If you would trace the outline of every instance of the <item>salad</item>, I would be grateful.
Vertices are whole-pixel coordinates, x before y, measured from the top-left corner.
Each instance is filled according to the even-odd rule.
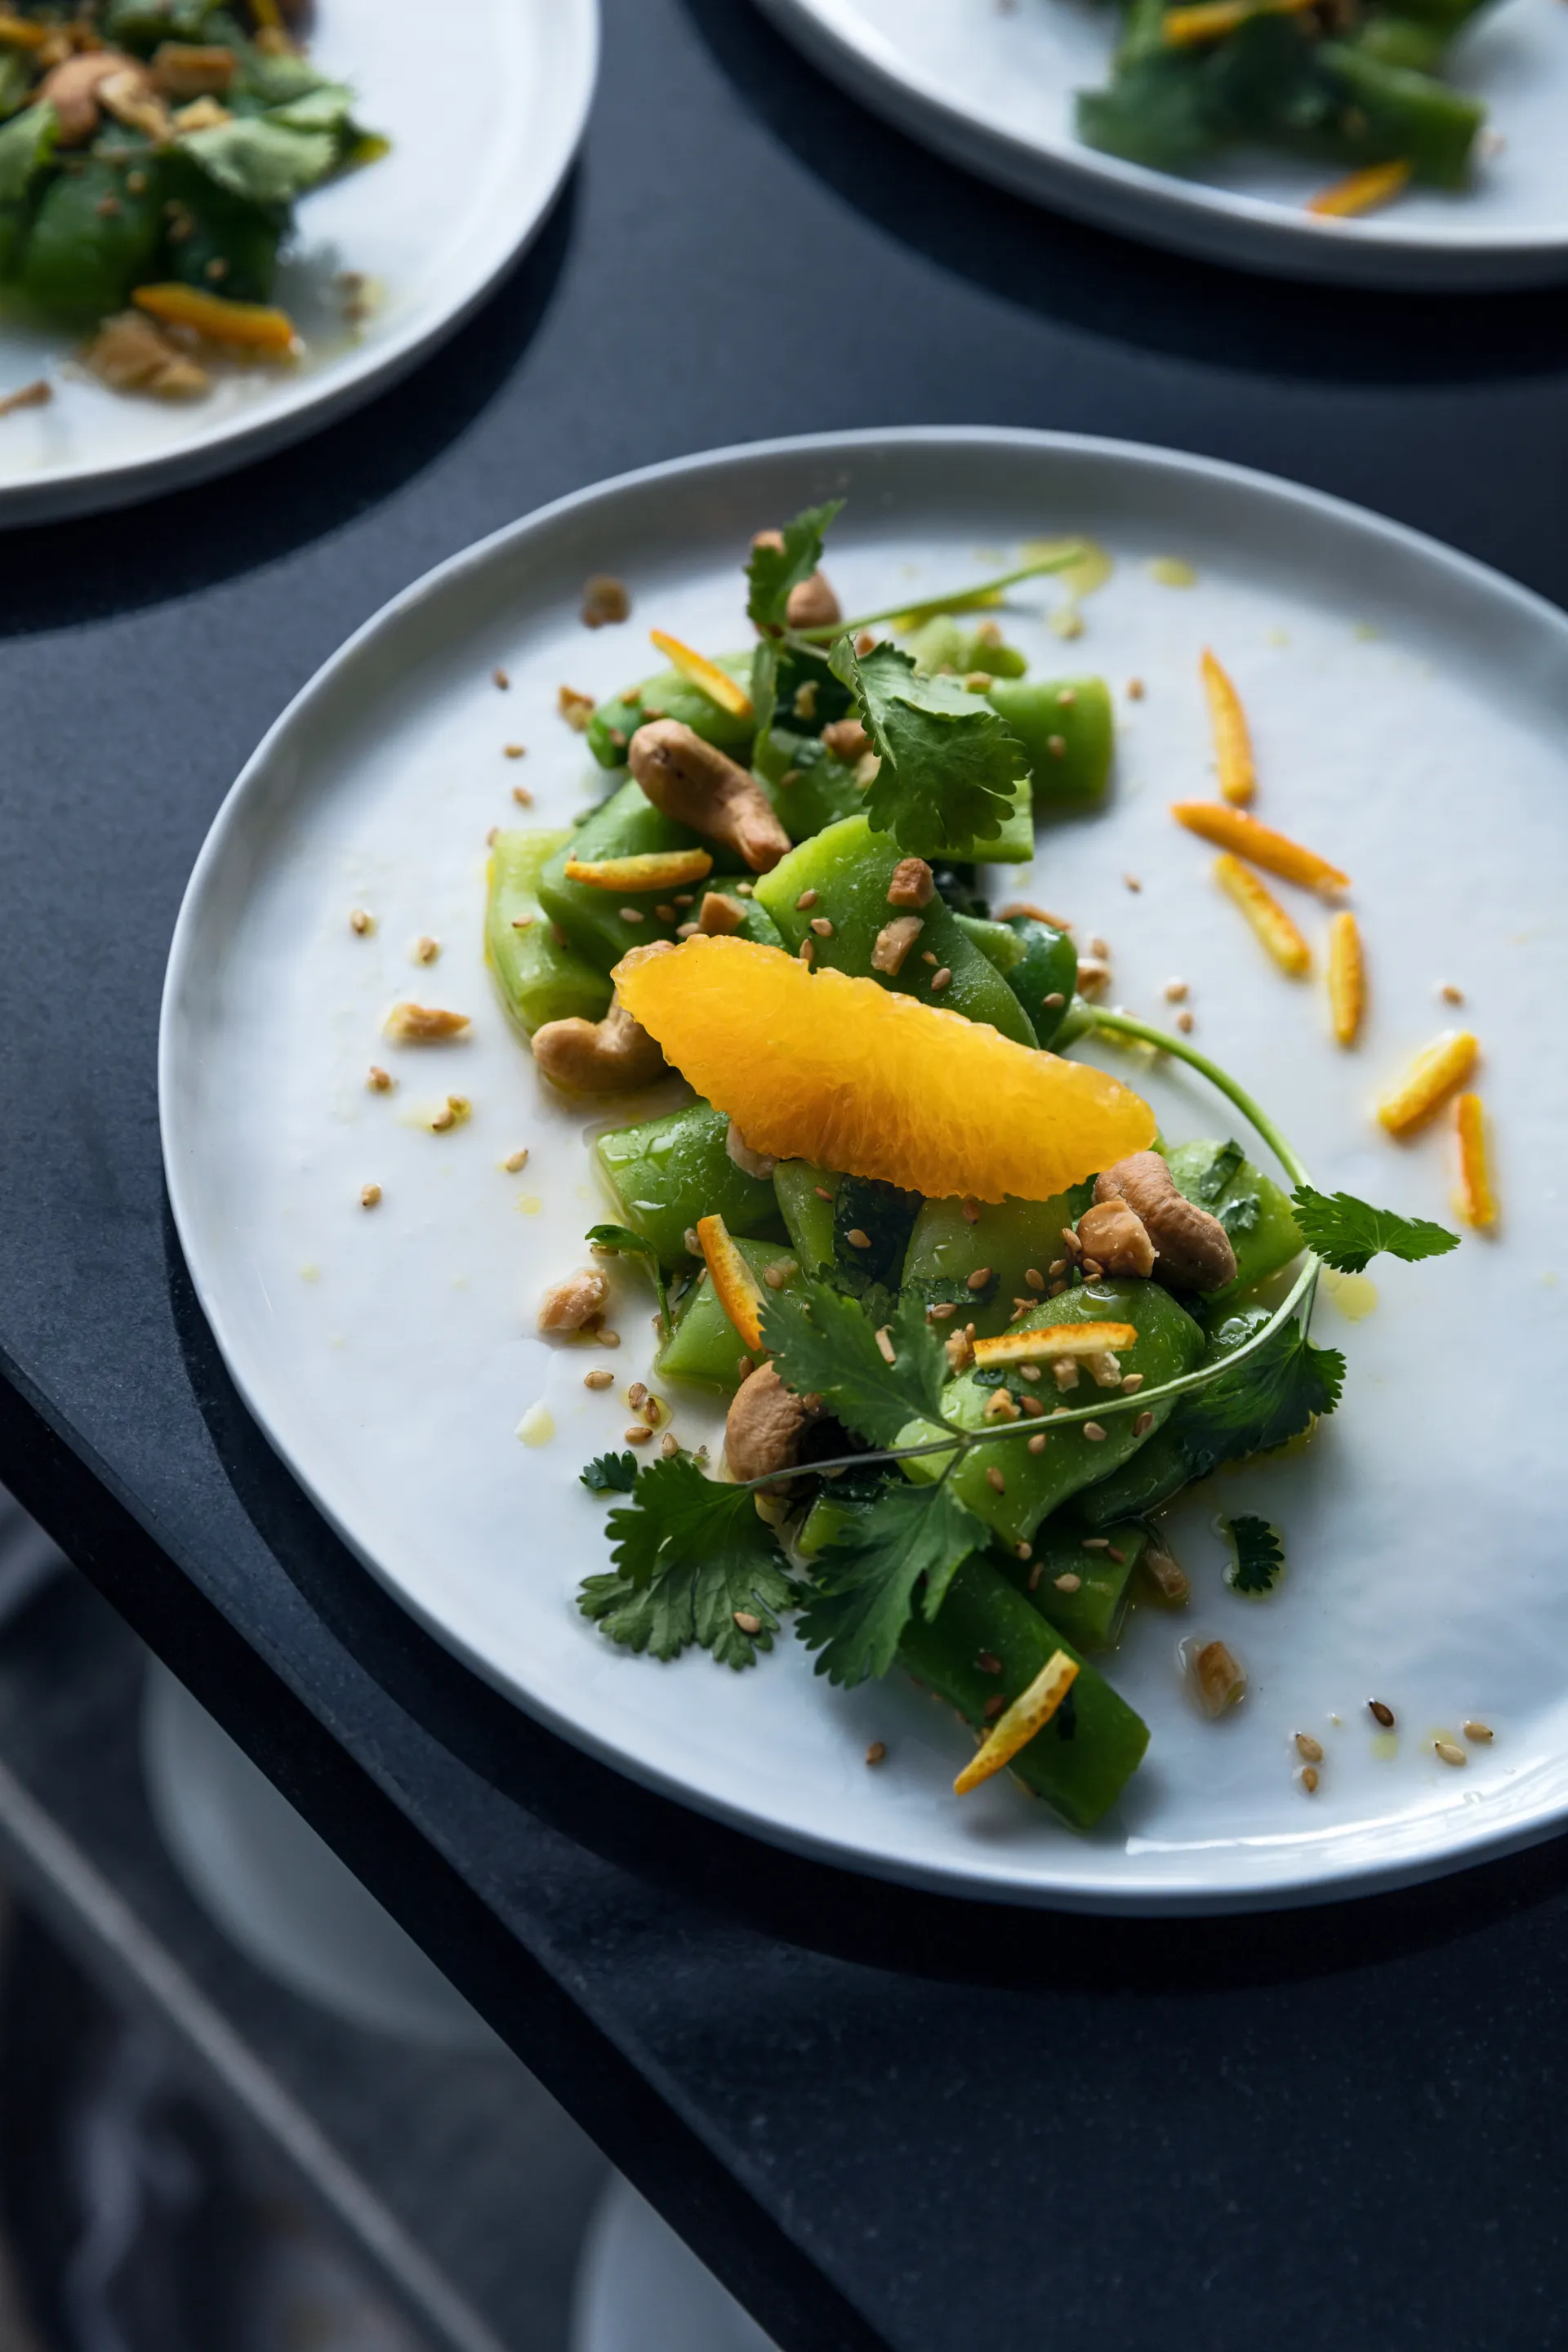
[[[354,123],[352,92],[312,66],[290,28],[303,11],[269,0],[88,0],[71,11],[26,0],[0,16],[0,287],[19,311],[89,334],[85,363],[111,388],[184,399],[206,392],[213,352],[285,359],[299,348],[293,321],[270,303],[279,247],[291,231],[295,202],[332,177],[385,153],[387,142]]]
[[[1204,0],[1169,6],[1166,0],[1129,0],[1109,87],[1078,97],[1078,128],[1086,143],[1130,161],[1166,171],[1190,170],[1238,145],[1267,146],[1349,167],[1349,176],[1315,197],[1310,209],[1331,215],[1352,215],[1391,199],[1411,180],[1445,190],[1466,184],[1486,114],[1479,101],[1438,78],[1447,50],[1483,0],[1396,0],[1389,6],[1359,0]]]
[[[1094,814],[1110,792],[1115,739],[1110,693],[1098,677],[1031,677],[993,614],[1016,581],[1050,572],[1084,585],[1104,562],[1089,544],[1060,541],[1020,572],[914,606],[845,620],[820,566],[830,504],[754,542],[747,573],[753,649],[712,657],[655,631],[670,667],[597,707],[563,688],[562,708],[610,777],[608,796],[571,832],[511,830],[493,838],[485,944],[499,992],[548,1085],[600,1102],[679,1073],[689,1095],[674,1109],[597,1130],[591,1153],[616,1214],[586,1233],[594,1258],[551,1285],[539,1328],[593,1359],[585,1384],[608,1389],[610,1263],[646,1276],[659,1339],[654,1386],[631,1384],[626,1445],[586,1465],[583,1485],[609,1497],[610,1566],[583,1581],[578,1605],[608,1640],[666,1661],[696,1645],[730,1669],[753,1668],[790,1620],[823,1675],[842,1686],[901,1671],[947,1703],[978,1743],[953,1783],[960,1798],[1004,1768],[1076,1830],[1100,1822],[1142,1759],[1150,1729],[1115,1689],[1112,1654],[1131,1604],[1180,1609],[1189,1593],[1159,1515],[1215,1468],[1302,1440],[1341,1401],[1345,1362],[1310,1333],[1321,1270],[1357,1275],[1379,1251],[1415,1261],[1457,1246],[1449,1229],[1319,1191],[1274,1116],[1192,1042],[1184,1008],[1169,1031],[1102,1003],[1108,955],[1048,908],[986,904],[975,870],[1032,858],[1037,819]],[[1264,874],[1338,900],[1349,878],[1324,858],[1258,821],[1247,715],[1219,663],[1205,656],[1220,792],[1172,813],[1222,852],[1215,876],[1282,971],[1300,971],[1301,934]],[[1171,1143],[1133,1085],[1068,1045],[1121,1059],[1171,1055],[1202,1074],[1244,1130]],[[1438,1038],[1379,1107],[1390,1132],[1413,1131],[1468,1082],[1477,1041],[1460,1030]],[[1266,1597],[1284,1569],[1284,1532],[1251,1514],[1228,1520],[1234,1589]],[[1353,1040],[1363,992],[1355,916],[1338,907],[1330,936],[1331,1034]],[[669,1424],[681,1392],[728,1399],[722,1465],[682,1446]],[[1494,1219],[1479,1097],[1458,1103],[1467,1221]],[[1194,1699],[1216,1717],[1244,1696],[1243,1665],[1215,1641],[1187,1660]],[[1301,1786],[1315,1790],[1321,1749],[1303,1735]]]

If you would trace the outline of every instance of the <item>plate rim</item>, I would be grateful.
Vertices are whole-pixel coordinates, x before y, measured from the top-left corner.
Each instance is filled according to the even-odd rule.
[[[298,397],[279,410],[235,415],[173,449],[102,465],[76,466],[0,486],[0,530],[122,509],[234,472],[265,455],[298,443],[343,417],[399,381],[459,330],[529,250],[550,216],[580,148],[596,90],[602,46],[601,0],[541,0],[569,68],[543,115],[545,171],[527,214],[485,249],[481,270],[458,301],[431,317],[413,320],[382,345],[363,345],[313,391],[314,378],[300,379]]]
[[[756,0],[764,16],[832,79],[909,134],[962,165],[1037,203],[1049,204],[1100,226],[1213,261],[1313,280],[1409,289],[1515,288],[1552,282],[1568,275],[1568,213],[1559,231],[1507,229],[1461,222],[1442,236],[1400,230],[1396,215],[1326,221],[1240,192],[1222,190],[1054,138],[1030,139],[984,121],[952,101],[939,83],[899,59],[876,28],[864,23],[856,0]]]
[[[1542,595],[1430,535],[1353,502],[1250,467],[1159,445],[1043,428],[945,425],[856,428],[738,443],[657,461],[568,491],[441,560],[360,624],[295,694],[265,733],[218,805],[192,869],[173,930],[160,1007],[156,1072],[160,1140],[168,1200],[189,1280],[231,1381],[279,1462],[366,1571],[438,1643],[520,1709],[578,1749],[658,1794],[768,1844],[839,1869],[953,1897],[1109,1916],[1215,1916],[1304,1907],[1394,1891],[1497,1860],[1562,1833],[1568,1822],[1568,1795],[1492,1827],[1485,1811],[1415,1817],[1418,1834],[1406,1853],[1331,1860],[1323,1846],[1302,1846],[1286,1871],[1266,1884],[1218,1885],[1184,1876],[1124,1891],[1072,1874],[1073,1843],[1056,1850],[1050,1880],[1028,1879],[977,1855],[960,1864],[887,1853],[831,1832],[761,1816],[725,1792],[693,1788],[668,1767],[614,1745],[548,1697],[521,1687],[373,1557],[276,1433],[250,1382],[244,1347],[232,1344],[225,1315],[193,1238],[198,1229],[193,1155],[181,1151],[183,1080],[177,1034],[209,877],[224,857],[252,792],[263,790],[293,730],[336,693],[342,674],[384,629],[436,600],[528,537],[641,488],[782,457],[852,458],[860,452],[974,449],[1046,453],[1221,484],[1348,527],[1437,569],[1456,583],[1513,606],[1520,619],[1555,636],[1568,656],[1568,615]]]

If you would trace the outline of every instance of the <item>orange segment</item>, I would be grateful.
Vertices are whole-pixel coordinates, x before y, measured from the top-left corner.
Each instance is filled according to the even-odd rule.
[[[1388,1132],[1401,1136],[1422,1125],[1447,1096],[1468,1078],[1479,1055],[1479,1040],[1468,1031],[1447,1031],[1422,1050],[1377,1106],[1377,1118]]]
[[[1222,849],[1231,852],[1276,875],[1332,897],[1349,886],[1349,877],[1321,856],[1237,809],[1205,802],[1172,803],[1171,813],[1182,825]]]
[[[748,693],[729,674],[691,647],[668,634],[657,629],[650,632],[651,641],[679,674],[720,707],[738,719],[751,718],[754,709]]]
[[[1457,1127],[1459,1145],[1460,1178],[1455,1206],[1463,1222],[1484,1232],[1497,1225],[1499,1211],[1491,1173],[1489,1148],[1482,1104],[1478,1094],[1468,1092],[1459,1097],[1457,1105]]]
[[[639,854],[598,861],[567,860],[563,869],[566,878],[607,890],[634,893],[659,889],[672,889],[706,878],[712,869],[712,857],[705,850],[694,849]]]
[[[1210,651],[1205,650],[1202,656],[1201,672],[1208,703],[1216,756],[1218,783],[1224,801],[1239,807],[1252,801],[1256,787],[1256,772],[1248,728],[1241,700],[1227,674]]]
[[[1156,1121],[1147,1104],[1105,1072],[1015,1044],[992,1028],[863,979],[828,971],[815,973],[784,952],[736,937],[702,937],[632,950],[615,970],[620,1001],[699,1092],[734,1119],[754,1150],[890,1181],[930,1197],[1044,1200],[1152,1142]]]
[[[1105,1352],[1117,1352],[1132,1349],[1138,1337],[1135,1328],[1122,1323],[1086,1323],[1054,1327],[974,1339],[973,1346],[974,1362],[983,1367],[1062,1358],[1085,1358]]]
[[[746,1347],[754,1353],[762,1351],[762,1316],[764,1303],[762,1290],[720,1214],[708,1214],[699,1220],[696,1229],[708,1271],[720,1304]]]
[[[955,1794],[964,1795],[994,1775],[1052,1719],[1078,1677],[1079,1664],[1063,1651],[1056,1651],[1023,1693],[1004,1712],[953,1785]]]

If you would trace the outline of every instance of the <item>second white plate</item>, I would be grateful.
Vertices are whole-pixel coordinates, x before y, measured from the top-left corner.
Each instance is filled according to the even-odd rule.
[[[1166,174],[1096,152],[1078,139],[1072,122],[1076,92],[1105,84],[1116,30],[1110,0],[759,0],[765,11],[825,71],[919,140],[1005,187],[1111,229],[1205,257],[1277,274],[1398,288],[1509,288],[1568,276],[1568,150],[1561,132],[1568,99],[1568,14],[1558,0],[1506,0],[1466,33],[1455,50],[1451,79],[1487,102],[1491,142],[1467,193],[1410,192],[1388,209],[1356,220],[1321,220],[1303,208],[1334,172],[1263,155],[1222,162],[1199,177]]]
[[[367,1566],[440,1639],[561,1733],[645,1781],[765,1837],[866,1870],[959,1891],[1110,1909],[1231,1908],[1390,1885],[1546,1834],[1568,1820],[1568,1588],[1558,1567],[1568,1472],[1552,1411],[1568,1307],[1556,1167],[1568,1097],[1561,1045],[1568,939],[1554,912],[1568,856],[1568,622],[1535,599],[1430,542],[1311,493],[1189,457],[1029,433],[892,431],[746,448],[672,464],[571,497],[443,566],[364,627],[279,720],[227,800],[194,873],[171,955],[161,1041],[161,1106],[168,1186],[193,1279],[231,1370],[272,1442]],[[1138,1612],[1109,1673],[1152,1726],[1152,1751],[1111,1822],[1079,1840],[1003,1780],[961,1802],[950,1785],[968,1746],[950,1717],[900,1678],[847,1695],[828,1688],[795,1639],[743,1675],[694,1653],[666,1667],[615,1649],[576,1611],[579,1580],[605,1565],[605,1506],[577,1483],[583,1463],[623,1440],[626,1383],[650,1376],[649,1297],[628,1276],[616,1302],[619,1352],[544,1343],[532,1324],[542,1289],[584,1259],[584,1229],[606,1213],[585,1149],[596,1128],[639,1115],[637,1102],[575,1104],[548,1091],[493,996],[481,947],[486,832],[498,823],[567,824],[605,785],[554,709],[561,684],[603,695],[652,668],[649,624],[710,648],[744,642],[741,562],[752,531],[830,494],[848,494],[829,566],[850,611],[984,576],[1037,532],[1088,532],[1117,560],[1070,646],[1027,598],[1006,621],[1039,671],[1104,671],[1122,711],[1118,786],[1103,817],[1045,834],[1036,868],[1008,870],[1000,889],[1060,907],[1113,945],[1117,999],[1155,1012],[1171,974],[1189,981],[1200,1042],[1270,1106],[1324,1186],[1441,1218],[1453,1178],[1445,1134],[1397,1150],[1368,1116],[1376,1086],[1447,1021],[1438,982],[1468,989],[1503,1159],[1504,1232],[1428,1265],[1377,1267],[1378,1310],[1352,1324],[1326,1299],[1319,1334],[1349,1355],[1346,1402],[1303,1454],[1236,1469],[1184,1507],[1174,1539],[1195,1586],[1186,1620]],[[1209,853],[1170,823],[1166,803],[1213,789],[1197,663],[1207,644],[1230,666],[1253,716],[1266,818],[1348,866],[1370,946],[1372,1020],[1356,1054],[1330,1043],[1321,988],[1285,982],[1211,883]],[[1287,1531],[1289,1578],[1264,1603],[1228,1591],[1214,1512],[1260,1511]],[[1175,1646],[1184,1632],[1230,1642],[1250,1668],[1250,1696],[1234,1718],[1209,1725],[1184,1699]],[[390,1004],[410,994],[472,1015],[471,1042],[396,1055],[381,1032]],[[1233,1131],[1223,1105],[1134,1065],[1171,1138]],[[584,577],[603,570],[629,583],[634,624],[589,635],[576,617]],[[1472,1715],[1497,1732],[1458,1771],[1433,1752]],[[1301,1793],[1292,1738],[1305,1728],[1329,1751],[1318,1796]],[[717,1414],[680,1396],[675,1427],[688,1445],[718,1437]],[[466,1126],[432,1134],[431,1112],[455,1089],[474,1106]],[[1376,1695],[1399,1716],[1389,1742],[1366,1711]],[[393,1066],[397,1091],[367,1088],[371,1063]],[[589,1392],[584,1371],[606,1364],[616,1385]]]

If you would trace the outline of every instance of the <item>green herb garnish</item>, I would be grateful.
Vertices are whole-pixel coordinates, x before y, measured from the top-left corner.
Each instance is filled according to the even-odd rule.
[[[821,1281],[806,1280],[768,1297],[763,1309],[763,1339],[785,1383],[799,1395],[820,1394],[838,1420],[874,1447],[893,1448],[912,1421],[927,1420],[941,1427],[941,1399],[947,1366],[943,1346],[926,1319],[924,1305],[911,1297],[900,1298],[884,1328],[892,1360],[879,1348],[877,1332],[860,1306]]]
[[[1271,1592],[1285,1567],[1284,1549],[1270,1524],[1256,1516],[1240,1515],[1226,1521],[1226,1529],[1236,1555],[1227,1580],[1234,1591],[1258,1597]]]
[[[885,1674],[892,1664],[921,1580],[926,1580],[922,1605],[927,1619],[935,1617],[955,1570],[972,1551],[986,1547],[990,1532],[944,1486],[925,1489],[908,1484],[889,1488],[845,1535],[824,1551],[816,1565],[813,1588],[802,1606],[797,1630],[808,1647],[817,1652],[816,1671],[847,1687]]]
[[[1292,1196],[1292,1206],[1305,1243],[1329,1265],[1342,1273],[1360,1273],[1373,1256],[1383,1252],[1408,1263],[1445,1255],[1458,1245],[1458,1235],[1433,1221],[1405,1217],[1370,1205],[1342,1191],[1330,1196],[1300,1183]]]
[[[811,577],[822,561],[824,535],[845,502],[836,499],[803,511],[782,530],[782,547],[764,542],[752,548],[746,570],[749,590],[747,614],[756,627],[766,635],[778,635],[785,630],[790,593]]]
[[[847,635],[839,640],[833,653],[834,673],[854,690],[861,719],[881,763],[865,799],[866,814],[873,830],[889,834],[911,855],[938,858],[951,842],[997,836],[1013,807],[1016,786],[1032,772],[1026,752],[1006,724],[985,700],[944,677],[921,677],[909,656],[885,641],[859,656]]]
[[[1172,1423],[1196,1477],[1206,1475],[1221,1464],[1280,1445],[1306,1430],[1314,1418],[1333,1412],[1341,1396],[1346,1369],[1343,1356],[1337,1350],[1314,1345],[1300,1324],[1291,1321],[1275,1327],[1251,1353],[1222,1362],[1208,1381],[1182,1398]]]
[[[590,1226],[584,1237],[595,1249],[603,1252],[642,1258],[646,1261],[658,1296],[660,1336],[667,1339],[671,1329],[668,1287],[663,1268],[657,1251],[650,1242],[626,1226],[612,1222]]]
[[[634,1488],[638,1466],[633,1454],[628,1450],[616,1454],[608,1452],[592,1459],[580,1473],[580,1481],[591,1493],[615,1492],[630,1493]]]
[[[638,1653],[648,1650],[660,1659],[673,1658],[692,1643],[710,1651],[717,1661],[737,1669],[753,1664],[759,1650],[770,1649],[781,1610],[791,1605],[796,1594],[779,1558],[773,1532],[759,1517],[752,1490],[710,1480],[692,1457],[678,1454],[638,1471],[631,1504],[611,1510],[607,1523],[616,1572],[589,1577],[581,1588],[579,1605],[613,1640]]]

